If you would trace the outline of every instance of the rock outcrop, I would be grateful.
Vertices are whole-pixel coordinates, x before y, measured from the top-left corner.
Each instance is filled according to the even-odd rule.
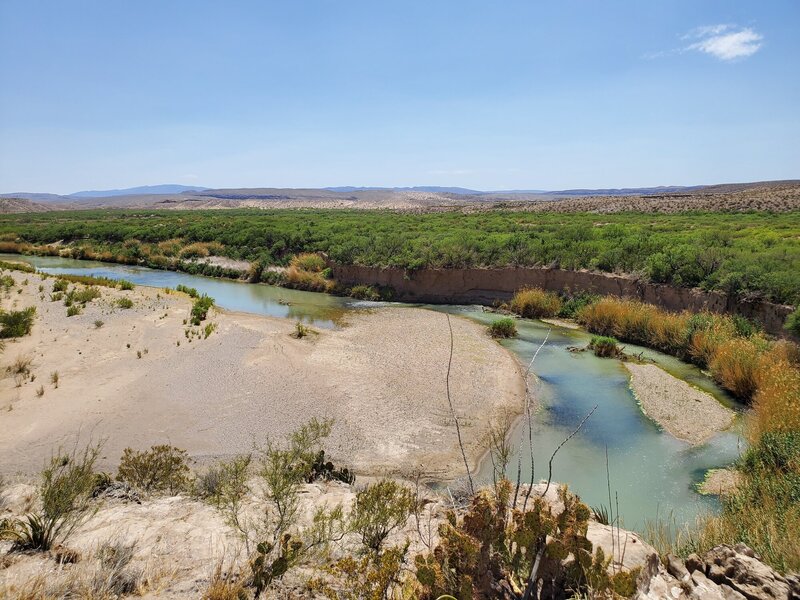
[[[732,547],[725,545],[718,546],[707,552],[703,557],[693,554],[684,561],[673,555],[668,555],[663,565],[656,553],[650,556],[637,581],[635,600],[800,600],[800,577],[794,576],[784,577],[762,562],[752,549],[742,543]]]

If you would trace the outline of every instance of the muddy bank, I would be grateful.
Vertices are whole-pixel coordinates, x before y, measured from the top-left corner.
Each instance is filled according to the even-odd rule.
[[[639,300],[673,311],[689,310],[695,312],[706,310],[718,313],[736,314],[761,323],[765,330],[773,335],[785,337],[789,333],[782,328],[793,307],[757,300],[749,301],[737,299],[718,292],[709,292],[694,288],[681,288],[644,281],[628,276],[592,272],[541,268],[447,269],[423,269],[412,271],[399,268],[385,268],[332,264],[333,276],[339,283],[348,286],[360,284],[386,286],[394,289],[397,300],[418,303],[490,304],[510,299],[516,290],[526,286],[533,286],[552,291],[589,292]]]

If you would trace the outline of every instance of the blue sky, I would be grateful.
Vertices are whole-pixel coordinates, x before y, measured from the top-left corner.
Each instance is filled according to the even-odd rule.
[[[452,185],[482,189],[550,189],[711,183],[800,177],[800,1],[667,0],[523,2],[450,1],[354,2],[345,0],[240,2],[0,0],[0,191],[46,191],[59,193],[163,183],[228,187],[313,187],[343,185]]]

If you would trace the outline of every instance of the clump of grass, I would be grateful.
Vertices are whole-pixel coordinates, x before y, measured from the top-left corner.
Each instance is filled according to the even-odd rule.
[[[13,278],[9,275],[0,276],[0,288],[3,288],[6,292],[13,288],[15,282]]]
[[[514,320],[510,318],[502,318],[492,322],[488,328],[489,334],[494,338],[511,338],[517,336],[517,329]]]
[[[83,304],[84,305],[101,296],[100,290],[97,287],[91,286],[80,290],[74,289],[67,293],[65,299],[65,305],[69,306],[75,303]]]
[[[50,379],[51,383],[54,387],[54,388],[58,388],[59,382],[59,375],[58,371],[53,371],[50,375]]]
[[[560,298],[557,294],[540,289],[531,287],[520,290],[515,293],[509,305],[510,310],[525,318],[544,318],[556,316],[562,308],[562,302]]]
[[[709,363],[709,367],[714,378],[724,387],[741,399],[748,400],[753,396],[757,388],[757,372],[759,365],[759,357],[766,349],[766,345],[763,341],[745,338],[735,338],[722,343],[715,351]]]
[[[29,354],[19,354],[11,364],[6,367],[6,372],[14,378],[17,387],[21,387],[22,383],[29,379],[32,375],[33,356]]]
[[[133,290],[135,286],[134,285],[133,283],[127,280],[122,280],[122,279],[117,281],[119,289],[124,290]]]
[[[37,389],[36,391],[36,395],[37,397],[41,397],[44,395],[45,391],[44,386],[40,385]]]
[[[300,270],[315,273],[321,273],[326,268],[326,264],[324,258],[318,254],[312,253],[300,253],[292,258],[290,262],[290,266]]]
[[[217,327],[217,323],[207,323],[204,328],[203,331],[204,335],[204,339],[206,339],[215,331]]]
[[[119,308],[124,309],[129,309],[133,307],[134,303],[131,299],[126,297],[122,297],[117,299],[116,304]]]
[[[52,287],[53,292],[66,292],[68,288],[69,284],[69,280],[62,278],[58,278],[53,284],[53,289]]]
[[[72,305],[67,308],[67,317],[70,317],[75,316],[81,314],[81,309],[79,305]]]
[[[94,325],[96,329],[102,328],[104,324],[104,321],[98,319],[94,321]]]
[[[141,359],[142,358],[142,354],[141,350],[137,350],[136,355],[137,353],[137,359]]]
[[[0,339],[21,337],[29,334],[33,325],[36,312],[36,307],[29,307],[19,311],[0,311]]]
[[[623,355],[622,351],[619,346],[619,342],[616,338],[605,336],[593,336],[588,346],[596,356],[604,358],[617,358]]]
[[[372,286],[364,285],[358,285],[350,288],[349,294],[351,297],[362,300],[379,301],[381,298],[379,291]]]
[[[309,291],[324,292],[331,291],[335,286],[335,282],[328,279],[320,272],[307,271],[291,265],[284,274],[284,280],[283,284],[287,287]]]
[[[112,288],[120,287],[120,281],[113,279],[99,276],[85,275],[61,274],[58,278],[54,285],[54,291],[65,291],[68,282],[90,286],[98,286]],[[63,289],[56,289],[55,285],[64,286]]]
[[[295,328],[293,334],[292,332],[292,337],[295,337],[297,339],[301,339],[313,333],[317,333],[315,331],[298,320],[295,324]]]

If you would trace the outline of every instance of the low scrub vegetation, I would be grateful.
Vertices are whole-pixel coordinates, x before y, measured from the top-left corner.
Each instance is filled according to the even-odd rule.
[[[502,318],[494,321],[488,327],[489,334],[494,338],[512,338],[517,336],[517,330],[515,322],[512,318]]]
[[[29,334],[32,328],[35,319],[36,307],[29,307],[22,310],[16,311],[4,311],[0,310],[0,339],[15,338],[24,336]]]
[[[18,262],[14,262],[4,261],[0,260],[0,270],[9,270],[22,272],[29,273],[35,273],[36,269],[32,266],[26,263]]]
[[[695,286],[736,295],[755,294],[777,302],[797,304],[800,298],[800,229],[797,211],[778,214],[759,212],[729,214],[713,212],[670,214],[625,213],[597,215],[590,213],[561,214],[502,210],[472,212],[398,213],[383,211],[335,210],[269,210],[241,209],[224,211],[86,211],[0,215],[0,234],[8,234],[14,241],[3,242],[2,251],[49,254],[183,270],[199,274],[239,277],[241,273],[202,263],[181,260],[213,254],[259,262],[262,268],[271,265],[287,266],[296,256],[296,270],[310,272],[324,269],[321,251],[336,263],[411,269],[520,266],[537,266],[642,274],[652,281],[681,286]],[[59,247],[45,245],[64,240]]]
[[[133,289],[133,284],[128,281],[108,278],[99,276],[87,275],[59,274],[54,286],[54,291],[65,291],[67,282],[89,286],[98,286],[112,288],[118,288],[126,290]],[[59,289],[55,289],[58,284]]]
[[[5,520],[0,523],[0,539],[7,539],[13,542],[16,549],[45,551],[66,540],[72,532],[92,514],[94,509],[91,500],[95,482],[94,465],[100,452],[100,446],[89,446],[81,452],[74,450],[70,453],[59,452],[53,457],[43,472],[39,491],[41,502],[41,508],[20,519]]]
[[[117,473],[117,479],[126,483],[146,493],[161,492],[167,492],[173,495],[190,488],[190,470],[188,464],[188,456],[186,451],[167,445],[156,445],[145,451],[136,451],[130,448],[124,450]]]
[[[349,296],[350,296],[356,299],[373,301],[377,301],[381,300],[381,294],[375,287],[366,285],[357,285],[349,289]]]
[[[593,336],[588,346],[596,356],[603,358],[617,358],[623,355],[623,353],[616,338],[605,336]]]
[[[510,310],[525,318],[544,318],[557,316],[562,307],[562,301],[558,294],[546,291],[539,288],[525,288],[515,293],[508,306]]]
[[[198,326],[206,319],[208,312],[214,304],[214,299],[206,295],[201,295],[194,298],[190,314],[191,325]]]
[[[129,309],[133,307],[135,303],[131,299],[126,297],[116,299],[116,304],[118,308],[125,309]]]

